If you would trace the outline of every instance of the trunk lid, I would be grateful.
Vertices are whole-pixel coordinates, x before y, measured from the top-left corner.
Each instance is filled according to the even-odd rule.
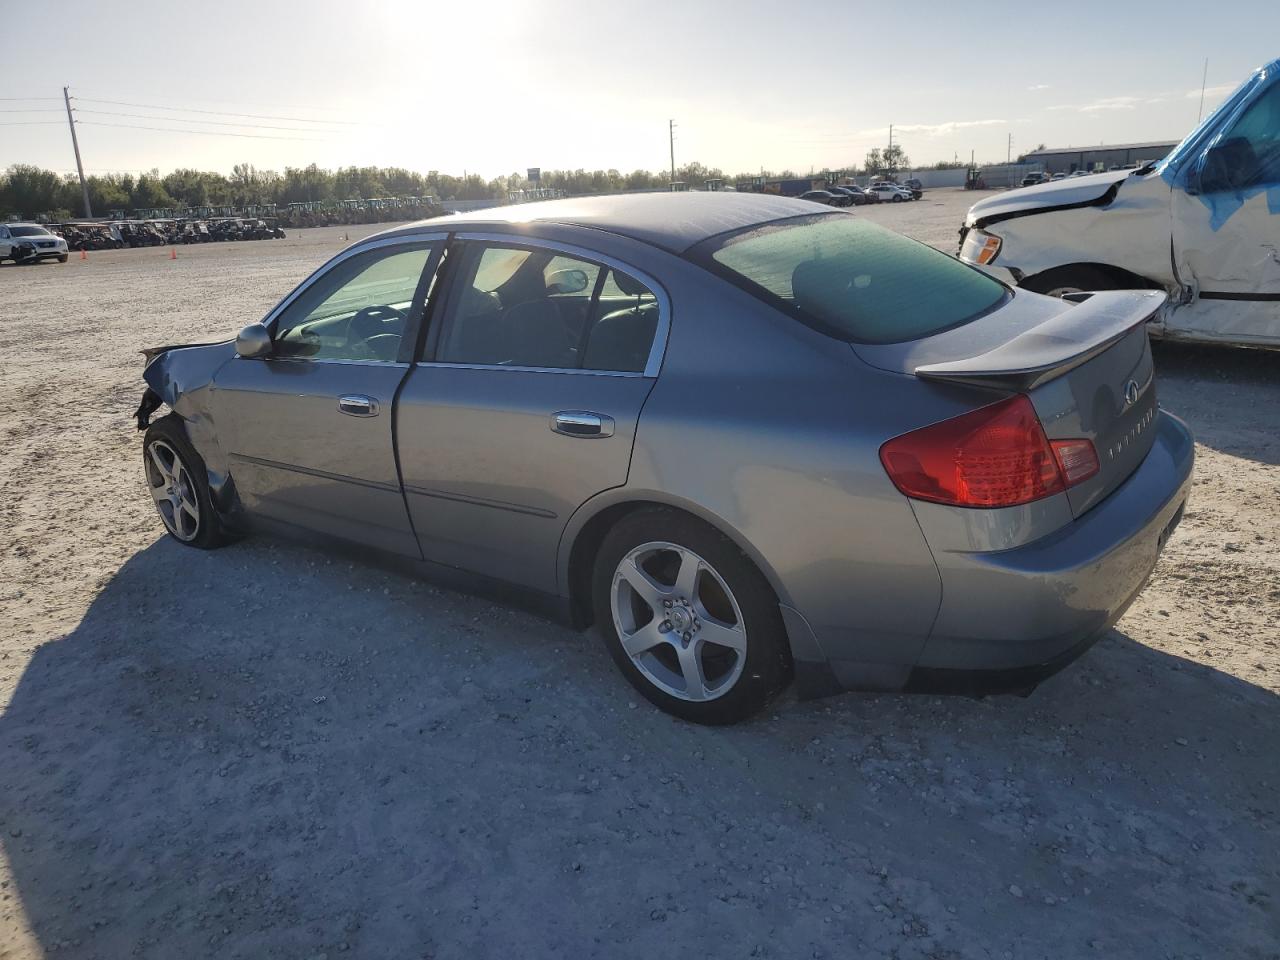
[[[855,351],[870,364],[938,382],[953,382],[1028,394],[1049,440],[1087,438],[1093,443],[1099,462],[1099,473],[1066,491],[1074,516],[1083,514],[1123,482],[1144,459],[1152,444],[1156,404],[1152,360],[1145,322],[1162,306],[1166,295],[1156,291],[1114,291],[1083,295],[1077,303],[1018,293],[1013,302],[964,326],[912,343],[877,346],[855,345]]]

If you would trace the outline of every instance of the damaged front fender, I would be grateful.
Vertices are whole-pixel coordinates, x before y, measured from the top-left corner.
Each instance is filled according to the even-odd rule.
[[[236,356],[234,340],[225,342],[150,348],[142,351],[148,362],[142,376],[148,387],[135,414],[138,430],[146,430],[152,416],[161,405],[166,405],[181,419],[189,441],[205,463],[211,496],[220,513],[226,515],[234,512],[236,501],[226,456],[219,443],[211,405],[215,377],[219,369]]]

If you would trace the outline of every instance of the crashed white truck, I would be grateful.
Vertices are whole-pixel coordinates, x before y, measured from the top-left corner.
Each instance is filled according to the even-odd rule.
[[[1114,171],[1010,191],[980,201],[969,210],[961,234],[960,257],[1011,284],[1053,295],[1073,295],[1086,291],[1137,288],[1164,289],[1170,296],[1166,307],[1151,321],[1154,336],[1280,349],[1280,59],[1260,68],[1165,158],[1135,170]]]

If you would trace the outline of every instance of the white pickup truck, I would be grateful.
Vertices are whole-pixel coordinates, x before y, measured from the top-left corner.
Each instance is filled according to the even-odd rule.
[[[1152,323],[1155,336],[1250,346],[1280,347],[1280,59],[1260,68],[1165,158],[1135,170],[1113,171],[1009,191],[984,199],[970,208],[961,231],[960,257],[1011,284],[1054,295],[1107,289],[1150,288],[1168,291],[1168,305]]]

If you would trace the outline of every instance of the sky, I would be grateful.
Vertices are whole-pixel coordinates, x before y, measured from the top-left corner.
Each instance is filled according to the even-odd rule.
[[[1207,57],[1206,114],[1257,66],[1280,56],[1280,1],[1262,0],[1146,4],[1074,0],[1070,3],[921,1],[910,5],[808,0],[623,4],[569,0],[470,3],[235,0],[34,3],[0,0],[0,168],[23,162],[72,173],[75,166],[61,94],[69,85],[86,173],[191,167],[228,173],[236,162],[258,167],[375,165],[493,177],[532,167],[663,170],[669,165],[668,120],[675,119],[675,160],[738,171],[840,168],[861,163],[868,149],[888,144],[889,127],[916,166],[948,159],[998,161],[1041,144],[1058,146],[1179,139],[1196,124]]]

